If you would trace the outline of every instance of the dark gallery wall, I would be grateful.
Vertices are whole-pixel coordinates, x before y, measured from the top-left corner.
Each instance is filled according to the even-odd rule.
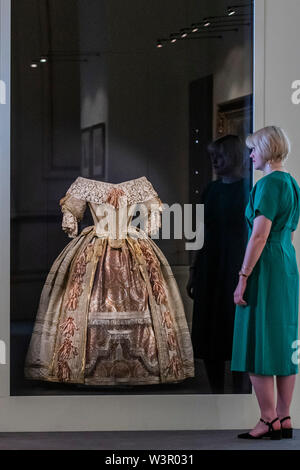
[[[50,49],[55,50],[78,50],[78,14],[73,0],[32,0],[20,1],[14,0],[12,4],[12,105],[11,138],[12,146],[11,161],[12,199],[11,216],[11,265],[12,277],[11,302],[11,318],[16,319],[30,319],[34,318],[41,289],[47,272],[58,253],[65,245],[66,238],[59,228],[61,220],[58,203],[66,188],[80,172],[80,68],[78,62],[67,62],[59,60],[53,65],[39,66],[36,70],[30,67],[31,62]]]
[[[121,0],[12,0],[12,250],[12,319],[31,320],[35,317],[37,305],[44,280],[54,259],[69,240],[61,230],[61,218],[59,200],[76,177],[81,174],[81,132],[88,127],[105,124],[105,145],[104,180],[116,183],[145,175],[152,182],[162,201],[169,204],[190,202],[190,85],[203,77],[212,76],[212,100],[204,128],[211,126],[211,135],[215,136],[216,108],[218,103],[251,93],[250,38],[242,32],[225,36],[220,40],[200,40],[182,41],[157,50],[156,40],[182,28],[205,16],[217,14],[228,4],[222,1],[165,0],[161,2],[142,0],[127,1]],[[189,257],[182,240],[159,240],[158,244],[168,258],[183,292],[188,271]],[[31,69],[30,62],[50,49],[61,52],[54,62]],[[202,172],[209,176],[207,155],[199,155],[199,161],[206,162]],[[99,54],[86,57],[78,56],[79,50]],[[88,214],[83,223],[91,223]],[[69,51],[77,52],[73,57]]]
[[[106,165],[106,181],[118,182],[146,175],[157,190],[163,202],[170,204],[177,202],[181,204],[190,203],[190,137],[192,132],[190,119],[191,105],[190,85],[203,78],[212,77],[212,97],[194,103],[194,107],[202,108],[204,123],[200,122],[200,131],[210,126],[212,138],[216,136],[217,104],[252,93],[252,57],[250,28],[234,33],[224,34],[222,39],[181,41],[158,50],[155,46],[157,38],[164,37],[205,16],[220,14],[228,5],[227,1],[201,2],[176,0],[160,2],[150,2],[146,0],[131,3],[118,0],[106,2],[89,2],[92,14],[85,8],[86,2],[82,0],[81,29],[88,40],[84,43],[94,51],[100,42],[103,46],[101,57],[102,69],[96,82],[94,64],[81,65],[85,75],[85,92],[82,104],[82,122],[85,126],[99,123],[99,113],[107,114]],[[159,240],[159,244],[172,266],[186,266],[190,261],[182,240]],[[199,190],[211,175],[211,168],[207,168],[208,160],[201,150],[198,154],[200,172],[198,178]],[[107,33],[106,41],[95,21],[97,7],[102,26],[104,14]],[[206,93],[205,86],[202,93]]]
[[[112,181],[120,181],[146,175],[157,191],[162,201],[170,205],[174,203],[184,204],[189,202],[189,82],[199,76],[199,65],[207,63],[208,50],[192,40],[187,44],[181,42],[159,49],[155,47],[157,38],[164,37],[188,24],[192,18],[200,18],[205,14],[207,2],[184,2],[180,0],[160,2],[148,2],[144,0],[137,2],[124,2],[117,0],[107,3],[109,31],[109,51],[107,55],[109,80],[108,81],[109,110],[108,123],[108,179]],[[159,245],[173,266],[188,265],[188,259],[183,240],[171,240],[158,240]]]

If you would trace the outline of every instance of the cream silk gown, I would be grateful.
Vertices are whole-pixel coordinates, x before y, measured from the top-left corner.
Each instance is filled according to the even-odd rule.
[[[192,347],[182,301],[173,273],[165,257],[150,236],[158,231],[161,223],[162,204],[151,183],[144,177],[117,184],[97,181],[79,177],[71,186],[60,203],[63,214],[62,228],[72,239],[55,260],[48,275],[42,292],[34,328],[25,364],[25,376],[30,379],[93,385],[107,385],[126,384],[141,385],[178,382],[195,375]],[[86,228],[78,235],[78,221],[82,219],[87,205],[92,213],[94,225]],[[132,224],[134,210],[141,206],[145,214],[143,231]],[[116,224],[106,224],[112,220]]]

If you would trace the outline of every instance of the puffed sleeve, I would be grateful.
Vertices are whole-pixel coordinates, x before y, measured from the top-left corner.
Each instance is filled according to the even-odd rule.
[[[253,205],[255,217],[259,215],[263,215],[267,218],[273,222],[274,219],[279,211],[281,203],[282,192],[283,188],[282,181],[275,179],[265,177],[260,181],[258,181],[257,186],[254,197]]]
[[[86,206],[86,201],[73,196],[67,192],[66,196],[61,199],[60,202],[61,210],[63,214],[62,227],[63,231],[67,233],[70,238],[75,238],[78,233],[78,221],[82,220],[85,212]]]
[[[155,236],[158,232],[161,226],[161,216],[163,209],[163,204],[159,197],[155,197],[147,201],[143,202],[142,207],[143,205],[143,209],[141,212],[143,219],[143,228],[147,235],[151,236]]]

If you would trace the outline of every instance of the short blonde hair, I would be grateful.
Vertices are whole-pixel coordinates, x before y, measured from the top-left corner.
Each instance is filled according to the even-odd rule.
[[[261,129],[248,136],[246,140],[246,144],[248,148],[257,147],[265,163],[270,162],[279,162],[285,160],[290,152],[291,148],[289,139],[284,131],[280,127],[274,126],[269,126]]]

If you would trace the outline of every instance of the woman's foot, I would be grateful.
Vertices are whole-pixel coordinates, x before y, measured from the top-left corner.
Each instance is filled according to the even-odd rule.
[[[259,436],[264,434],[269,431],[269,426],[262,422],[262,421],[258,421],[257,425],[248,433],[254,437],[259,437]],[[278,420],[272,424],[273,428],[273,430],[280,430],[281,428],[280,421]],[[270,419],[263,417],[261,418],[265,420],[263,421],[271,422],[276,418],[276,416]]]
[[[292,428],[292,423],[290,418],[285,420],[281,423],[281,427],[285,429],[290,428]],[[278,416],[280,420],[287,416],[288,415],[282,416],[284,415],[278,415]]]

